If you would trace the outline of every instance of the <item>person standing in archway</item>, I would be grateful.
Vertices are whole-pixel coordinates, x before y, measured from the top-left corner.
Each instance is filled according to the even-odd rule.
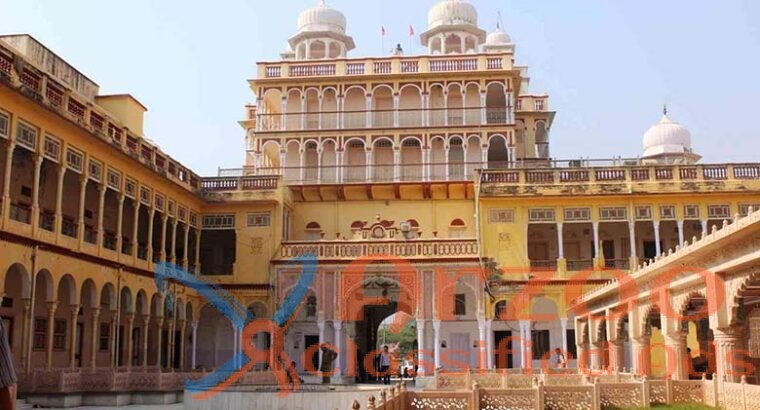
[[[0,320],[0,409],[15,410],[15,405],[17,381],[17,377],[13,365],[12,355],[8,340],[8,335],[5,329],[4,323]]]

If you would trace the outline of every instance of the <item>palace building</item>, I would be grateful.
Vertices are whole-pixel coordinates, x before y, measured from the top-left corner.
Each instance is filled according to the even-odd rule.
[[[639,365],[630,354],[595,355],[587,362],[589,343],[599,345],[602,332],[588,314],[571,307],[586,291],[632,272],[760,207],[760,164],[704,164],[694,149],[700,142],[666,112],[643,136],[643,152],[612,160],[557,160],[550,155],[550,132],[556,115],[546,94],[531,93],[527,67],[514,60],[515,44],[500,23],[489,33],[480,26],[477,10],[464,0],[443,0],[430,9],[427,29],[419,37],[426,54],[349,57],[355,46],[344,14],[322,2],[300,13],[297,29],[279,60],[260,62],[249,84],[257,103],[244,107],[245,164],[239,169],[224,169],[215,177],[200,177],[153,144],[143,130],[144,107],[133,95],[100,95],[98,84],[29,35],[0,36],[0,166],[2,201],[0,225],[0,315],[8,326],[22,393],[66,393],[86,404],[89,396],[111,392],[153,392],[163,398],[182,389],[185,377],[201,378],[241,352],[240,330],[190,287],[175,281],[168,286],[172,297],[157,290],[154,271],[164,261],[225,288],[255,318],[271,319],[293,289],[304,265],[295,258],[312,254],[319,260],[316,277],[284,335],[284,351],[304,374],[319,361],[316,346],[325,341],[339,350],[333,381],[348,383],[371,381],[365,356],[378,348],[378,326],[392,315],[409,319],[417,334],[419,374],[424,378],[439,369],[539,368],[554,348],[564,349],[578,366],[631,368],[657,377],[657,367]],[[691,322],[678,345],[705,354],[707,329]],[[668,337],[654,318],[644,332],[634,331],[638,343],[656,344]],[[257,364],[247,381],[263,380],[276,361]],[[259,333],[253,343],[264,350],[273,341]],[[755,327],[748,339],[760,340]]]

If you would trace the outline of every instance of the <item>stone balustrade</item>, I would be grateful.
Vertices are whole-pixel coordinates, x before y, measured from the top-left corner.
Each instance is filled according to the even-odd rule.
[[[353,260],[358,257],[367,256],[390,255],[408,259],[419,259],[478,258],[478,252],[477,239],[434,239],[430,240],[384,241],[325,241],[303,242],[287,242],[282,244],[279,258],[290,259],[309,254],[314,255],[321,259],[348,260]]]

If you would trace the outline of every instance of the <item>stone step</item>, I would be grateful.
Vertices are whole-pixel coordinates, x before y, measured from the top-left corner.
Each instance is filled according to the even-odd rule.
[[[19,410],[30,410],[35,408],[32,404],[28,403],[24,400],[17,400],[16,403],[16,409]]]

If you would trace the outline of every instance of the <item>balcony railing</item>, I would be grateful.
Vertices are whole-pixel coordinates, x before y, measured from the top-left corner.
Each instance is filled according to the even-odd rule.
[[[116,251],[117,245],[117,238],[115,233],[109,232],[105,232],[103,238],[103,247],[110,250]]]
[[[513,124],[512,108],[506,107],[468,107],[393,109],[384,110],[324,111],[264,114],[258,115],[257,130],[265,132],[284,131],[319,130],[370,128],[393,128],[494,125]]]
[[[259,191],[276,190],[278,186],[279,177],[270,175],[260,175],[257,176],[223,177],[203,178],[201,182],[201,187],[203,191],[208,192],[252,191]]]
[[[494,55],[436,56],[402,56],[386,58],[343,61],[339,60],[315,61],[286,61],[274,63],[259,63],[261,78],[306,77],[359,75],[373,74],[384,75],[448,72],[464,72],[511,69],[512,58],[510,53]]]
[[[55,228],[55,214],[50,212],[42,211],[40,213],[40,218],[39,225],[41,229],[51,232],[53,232]]]
[[[327,165],[320,167],[313,166],[272,168],[262,168],[252,171],[264,175],[282,175],[284,185],[321,185],[363,183],[395,183],[437,181],[472,181],[477,169],[485,168],[482,162],[454,162],[449,163],[412,164],[350,165],[343,166]],[[225,181],[224,186],[219,186],[218,191],[232,191],[237,190],[237,185],[233,181],[240,178],[231,177],[215,179]],[[509,168],[512,164],[508,162],[489,162],[485,166],[492,168]],[[244,169],[236,172],[245,173]]]
[[[593,163],[579,161],[575,164],[571,161],[567,162],[547,161],[544,165],[548,168],[538,168],[534,167],[525,169],[501,170],[488,169],[481,172],[481,182],[485,184],[495,184],[518,185],[523,184],[546,185],[602,183],[619,182],[637,182],[682,181],[686,182],[760,180],[760,164],[728,164],[706,165],[647,165],[633,161],[623,161],[613,167],[595,167]],[[521,164],[518,162],[515,167],[519,168]]]
[[[545,269],[543,270],[553,269],[551,270],[557,269],[557,260],[531,260],[530,263],[531,268],[536,269]]]
[[[407,258],[439,258],[478,257],[478,247],[476,239],[427,239],[425,240],[393,241],[327,241],[305,242],[287,242],[282,244],[280,258],[293,258],[309,254],[315,255],[320,258],[342,260],[352,260],[358,257],[366,256],[389,255]]]

